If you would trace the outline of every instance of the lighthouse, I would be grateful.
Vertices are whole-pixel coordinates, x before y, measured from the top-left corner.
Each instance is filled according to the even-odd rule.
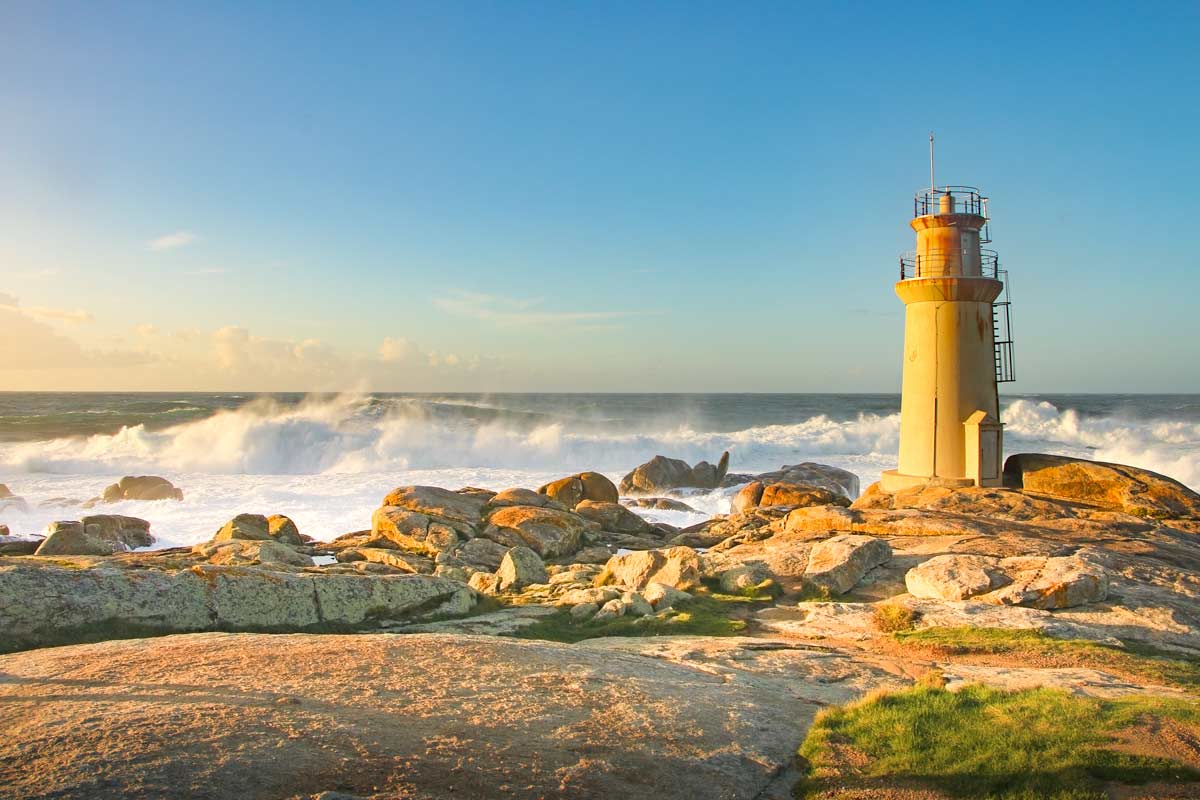
[[[900,274],[894,290],[905,305],[905,321],[899,459],[897,469],[883,472],[880,486],[887,492],[922,486],[999,486],[1002,481],[1003,427],[999,419],[998,384],[1014,378],[1006,270],[1001,270],[996,252],[982,246],[990,242],[987,200],[976,187],[932,186],[915,194],[911,226],[916,233],[916,250],[900,258]]]

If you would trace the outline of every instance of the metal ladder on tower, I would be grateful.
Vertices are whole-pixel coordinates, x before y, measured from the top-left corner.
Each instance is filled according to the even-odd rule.
[[[997,383],[1010,382],[1015,381],[1015,371],[1010,309],[1011,301],[1009,290],[1008,271],[996,268],[996,277],[1003,283],[1003,289],[999,298],[992,305],[993,335],[995,358],[995,374]]]

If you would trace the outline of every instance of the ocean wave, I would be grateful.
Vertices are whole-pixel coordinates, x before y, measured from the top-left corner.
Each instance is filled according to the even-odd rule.
[[[1011,453],[1027,450],[1062,454],[1141,467],[1172,477],[1194,488],[1200,487],[1200,424],[1188,421],[1156,419],[1132,419],[1122,416],[1086,416],[1073,409],[1061,410],[1049,402],[1022,398],[1014,401],[1002,412],[1005,425],[1006,450]]]
[[[136,424],[110,434],[16,443],[0,448],[0,468],[6,472],[60,474],[182,473],[270,475],[314,475],[444,469],[506,469],[566,473],[584,469],[621,473],[659,453],[690,461],[713,460],[729,449],[733,471],[757,472],[804,460],[819,460],[856,471],[866,484],[896,461],[900,415],[864,413],[843,421],[821,413],[795,423],[760,425],[732,431],[711,431],[692,423],[643,420],[634,431],[572,420],[569,406],[561,414],[504,409],[500,414],[449,413],[439,397],[431,403],[363,395],[309,397],[297,403],[282,403],[267,397],[160,430]],[[1200,487],[1200,424],[1193,421],[1086,415],[1032,398],[1017,398],[1003,410],[1007,452],[1051,452],[1130,464],[1154,470]],[[469,404],[479,411],[486,402]]]
[[[282,405],[266,397],[198,420],[154,431],[142,425],[125,427],[114,434],[13,444],[0,452],[0,462],[7,470],[61,474],[147,471],[228,474],[317,474],[462,467],[537,469],[568,471],[580,469],[625,470],[659,453],[694,461],[717,458],[723,450],[731,450],[735,469],[770,469],[805,457],[858,456],[896,451],[899,415],[862,415],[851,421],[836,421],[822,414],[794,424],[760,426],[732,432],[710,432],[683,425],[629,433],[609,433],[576,429],[570,422],[541,420],[533,425],[503,417],[491,419],[441,415],[418,403],[391,403],[382,408],[371,396],[344,395],[309,399],[295,405]]]

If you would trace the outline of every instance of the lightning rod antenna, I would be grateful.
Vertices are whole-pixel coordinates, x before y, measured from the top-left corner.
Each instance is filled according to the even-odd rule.
[[[936,188],[934,168],[934,136],[933,131],[930,131],[929,137],[930,159],[930,171],[931,193],[936,195]]]

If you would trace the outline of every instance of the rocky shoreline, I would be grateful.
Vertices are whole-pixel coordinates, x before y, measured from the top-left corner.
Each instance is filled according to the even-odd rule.
[[[889,495],[869,486],[860,496],[855,476],[832,467],[806,463],[755,476],[728,473],[728,453],[714,466],[659,457],[631,471],[617,486],[598,473],[577,473],[540,487],[500,491],[405,485],[385,495],[366,528],[324,543],[310,540],[287,517],[240,513],[199,546],[145,551],[152,532],[138,518],[99,514],[54,524],[45,539],[0,535],[0,652],[0,674],[0,696],[15,701],[0,706],[0,783],[27,797],[86,791],[89,796],[206,796],[164,789],[152,770],[138,779],[110,756],[105,785],[46,750],[87,748],[81,733],[51,732],[82,712],[76,701],[48,699],[45,675],[81,672],[96,686],[138,685],[174,697],[171,681],[203,681],[203,665],[234,657],[252,686],[263,685],[251,672],[278,661],[291,676],[276,694],[296,698],[297,708],[338,702],[314,684],[335,650],[350,660],[341,671],[388,669],[412,702],[437,685],[454,697],[413,719],[421,736],[388,733],[389,691],[372,678],[347,676],[385,697],[360,701],[380,742],[362,748],[373,765],[359,781],[336,742],[320,753],[280,738],[280,752],[313,759],[310,782],[267,770],[252,778],[195,767],[212,796],[310,796],[329,790],[348,796],[415,796],[608,797],[633,792],[689,798],[707,784],[721,797],[786,797],[798,776],[794,755],[817,709],[880,689],[910,686],[920,667],[998,686],[1059,685],[1098,695],[1146,690],[1106,673],[895,658],[893,630],[987,629],[1031,632],[1110,647],[1151,646],[1185,659],[1200,658],[1200,495],[1161,475],[1125,466],[1038,455],[1015,455],[1006,462],[1005,488],[928,488]],[[686,504],[686,487],[741,486],[730,513],[681,530],[642,519],[637,510]],[[478,705],[483,692],[514,725],[550,714],[567,734],[552,740],[543,721],[520,748],[496,726],[451,720],[454,702]],[[283,710],[255,713],[215,700],[234,726],[227,734],[251,741]],[[148,734],[133,734],[96,699],[92,719],[164,758]],[[629,732],[614,738],[594,727],[617,706]],[[206,724],[158,721],[182,737],[212,737]],[[588,681],[627,682],[603,704]],[[133,482],[169,500],[179,489],[141,478]],[[633,751],[656,754],[656,777],[648,778]],[[340,714],[323,705],[326,724],[344,724]],[[696,732],[690,750],[679,749],[684,730]],[[462,741],[491,759],[465,758]],[[685,698],[693,715],[666,712]],[[288,724],[309,731],[291,709]]]

